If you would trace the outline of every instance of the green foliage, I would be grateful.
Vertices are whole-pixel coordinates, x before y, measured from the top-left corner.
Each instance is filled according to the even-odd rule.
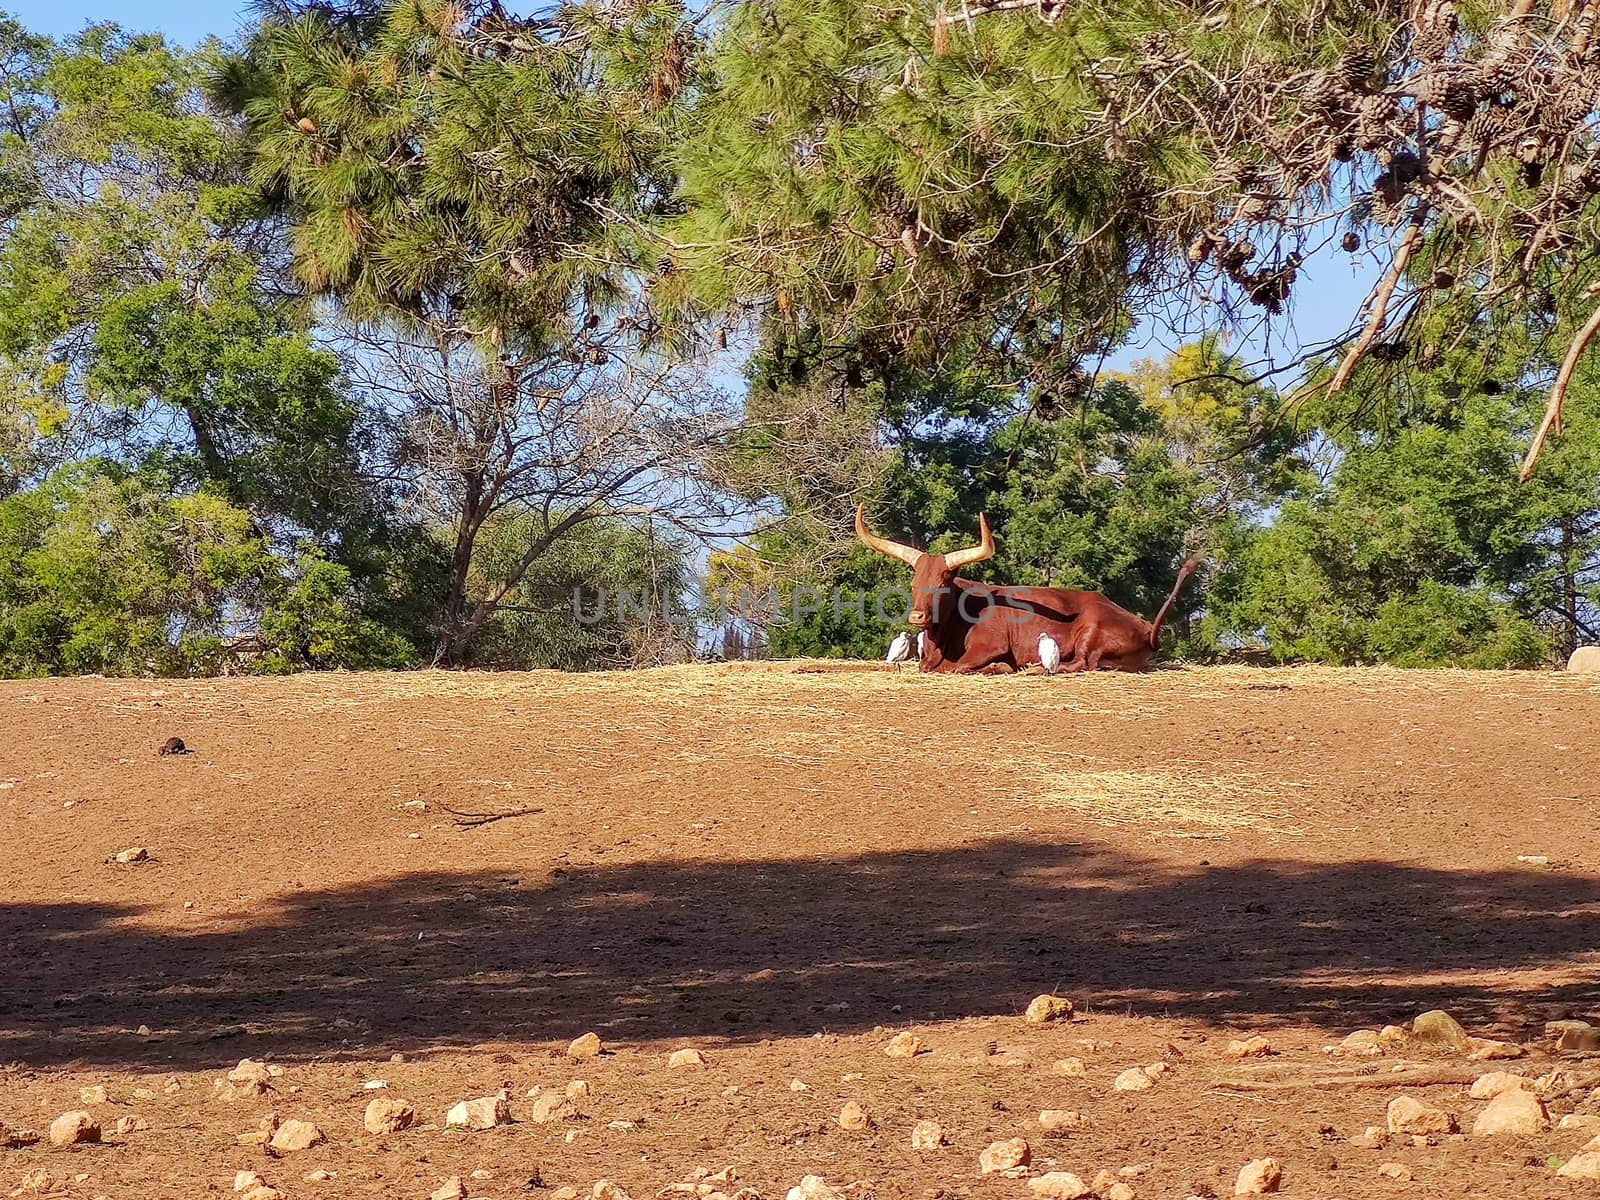
[[[644,665],[683,658],[693,643],[693,633],[680,602],[690,580],[686,546],[622,519],[602,518],[575,525],[546,552],[511,590],[474,648],[473,665],[523,669],[589,670]],[[484,531],[471,582],[474,596],[502,586],[525,545],[537,535],[530,517],[508,517],[492,521]]]
[[[415,649],[358,615],[348,572],[309,550],[292,564],[273,554],[247,512],[211,492],[175,493],[165,477],[126,473],[108,463],[89,463],[57,471],[35,488],[0,501],[0,675],[74,673],[179,675],[212,672],[238,660],[231,648],[235,631],[259,626],[269,649],[259,665],[268,671],[312,667],[395,665],[415,661]]]

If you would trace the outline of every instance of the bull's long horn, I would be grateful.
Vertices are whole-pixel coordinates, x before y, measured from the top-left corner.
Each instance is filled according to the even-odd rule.
[[[856,517],[856,529],[858,536],[867,546],[884,555],[901,561],[914,569],[922,556],[921,552],[909,547],[880,537],[870,532],[866,525],[864,515],[864,506],[858,505]]]
[[[994,540],[985,515],[980,514],[980,541],[976,546],[948,553],[944,557],[948,568],[958,569],[992,558],[996,552]]]

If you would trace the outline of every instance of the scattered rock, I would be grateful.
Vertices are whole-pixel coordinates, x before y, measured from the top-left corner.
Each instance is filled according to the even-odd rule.
[[[1411,1033],[1418,1042],[1429,1047],[1463,1054],[1467,1048],[1468,1035],[1462,1026],[1447,1013],[1441,1010],[1433,1010],[1419,1015],[1413,1020]]]
[[[446,1115],[446,1126],[476,1129],[489,1129],[511,1123],[511,1116],[508,1102],[503,1095],[494,1095],[460,1102],[451,1108]]]
[[[115,853],[108,861],[114,862],[121,865],[128,865],[147,862],[151,859],[147,847],[131,847]]]
[[[566,1186],[555,1190],[551,1193],[550,1200],[578,1200],[580,1193],[576,1187]]]
[[[191,753],[181,738],[174,736],[167,739],[158,749],[158,756],[186,755]]]
[[[264,1145],[268,1143],[279,1127],[277,1115],[268,1113],[260,1122],[256,1131],[239,1135],[236,1139],[238,1143],[248,1145]]]
[[[592,1200],[631,1200],[629,1194],[620,1186],[608,1180],[596,1181],[592,1193]]]
[[[1456,1117],[1447,1111],[1409,1096],[1400,1096],[1390,1102],[1386,1113],[1388,1132],[1393,1133],[1420,1135],[1453,1133],[1457,1127]]]
[[[1090,1182],[1089,1187],[1091,1192],[1097,1196],[1101,1195],[1117,1182],[1117,1176],[1113,1175],[1109,1170],[1101,1169]]]
[[[1519,1087],[1504,1091],[1495,1096],[1473,1124],[1472,1132],[1474,1136],[1511,1135],[1531,1136],[1550,1129],[1550,1120],[1544,1105],[1537,1097]]]
[[[1039,1113],[1038,1120],[1041,1128],[1047,1132],[1057,1132],[1081,1128],[1085,1121],[1079,1112],[1070,1110],[1044,1110]]]
[[[913,1033],[907,1031],[897,1034],[884,1048],[884,1053],[890,1057],[901,1058],[912,1058],[924,1052],[926,1047],[922,1039]]]
[[[870,1114],[862,1105],[855,1101],[848,1101],[843,1106],[838,1116],[837,1121],[841,1128],[853,1132],[862,1132],[870,1128],[871,1122]]]
[[[305,1174],[302,1178],[302,1182],[315,1183],[329,1182],[335,1178],[335,1173],[321,1169],[317,1169]]]
[[[1082,1058],[1070,1057],[1058,1060],[1054,1064],[1052,1068],[1054,1074],[1075,1078],[1087,1078],[1086,1066]]]
[[[1377,1173],[1380,1177],[1402,1182],[1409,1182],[1414,1179],[1414,1175],[1410,1168],[1402,1164],[1394,1162],[1386,1162],[1379,1165]]]
[[[1348,1143],[1355,1148],[1376,1150],[1382,1148],[1387,1142],[1388,1135],[1384,1129],[1376,1126],[1369,1126],[1360,1134],[1355,1135],[1348,1139]]]
[[[567,1048],[566,1055],[572,1059],[582,1060],[595,1058],[602,1053],[604,1047],[601,1038],[593,1032],[589,1032],[572,1041]]]
[[[463,1200],[468,1194],[464,1183],[460,1176],[451,1176],[443,1181],[440,1187],[431,1193],[430,1200]]]
[[[911,1148],[915,1150],[929,1150],[938,1149],[945,1145],[945,1135],[943,1129],[937,1122],[925,1119],[917,1122],[911,1132]]]
[[[125,1136],[129,1133],[148,1130],[150,1126],[148,1120],[142,1116],[136,1115],[125,1115],[117,1118],[113,1128],[116,1135]]]
[[[1381,1054],[1383,1049],[1379,1034],[1372,1030],[1358,1030],[1346,1036],[1339,1044],[1338,1051],[1342,1054],[1360,1056],[1375,1056]]]
[[[1070,1018],[1075,1010],[1071,1000],[1050,995],[1040,995],[1033,999],[1026,1008],[1025,1016],[1026,1022],[1040,1024]]]
[[[17,1149],[37,1144],[41,1139],[37,1131],[11,1126],[0,1120],[0,1149]]]
[[[271,1071],[265,1063],[245,1058],[227,1075],[227,1080],[233,1087],[233,1095],[229,1098],[265,1094],[270,1088]]]
[[[797,1077],[790,1080],[789,1089],[792,1092],[803,1092],[809,1090],[809,1086]]]
[[[823,1178],[813,1175],[804,1176],[800,1183],[788,1191],[786,1200],[845,1200],[844,1194],[827,1184]]]
[[[1528,1083],[1523,1077],[1503,1071],[1497,1071],[1484,1074],[1474,1081],[1469,1090],[1470,1097],[1476,1099],[1492,1099],[1505,1091],[1526,1089]]]
[[[248,1170],[241,1170],[236,1173],[232,1188],[236,1192],[244,1192],[263,1185],[265,1181],[256,1172]]]
[[[1557,1127],[1562,1130],[1573,1130],[1592,1133],[1600,1132],[1600,1115],[1572,1113],[1561,1117]]]
[[[1259,1036],[1254,1036],[1246,1040],[1229,1040],[1226,1052],[1230,1057],[1240,1058],[1261,1057],[1272,1055],[1274,1051],[1266,1038]]]
[[[1469,1061],[1486,1061],[1515,1059],[1523,1057],[1526,1052],[1522,1046],[1502,1041],[1473,1037],[1469,1037],[1467,1057]]]
[[[591,1096],[591,1088],[586,1080],[574,1079],[567,1084],[565,1091],[566,1097],[574,1102]]]
[[[1566,1020],[1546,1023],[1546,1035],[1555,1038],[1555,1049],[1567,1051],[1587,1051],[1600,1050],[1600,1030],[1585,1021],[1577,1020]]]
[[[1013,1171],[1026,1167],[1031,1160],[1031,1150],[1027,1142],[1020,1137],[1002,1141],[994,1141],[982,1151],[979,1158],[980,1172],[985,1175]]]
[[[1234,1196],[1258,1195],[1277,1191],[1282,1180],[1283,1172],[1278,1160],[1268,1157],[1250,1161],[1239,1172],[1235,1185]]]
[[[1078,1175],[1069,1172],[1052,1171],[1029,1180],[1027,1186],[1031,1192],[1048,1200],[1077,1200],[1092,1195],[1092,1191]]]
[[[269,1144],[271,1148],[281,1153],[305,1150],[320,1144],[326,1140],[324,1134],[314,1123],[293,1119],[282,1123],[272,1137]]]
[[[1101,1200],[1135,1200],[1135,1191],[1128,1183],[1120,1181],[1111,1185],[1099,1193]]]
[[[48,1133],[50,1143],[58,1147],[82,1143],[98,1143],[101,1139],[101,1127],[88,1112],[79,1110],[65,1113],[58,1117],[51,1123]]]
[[[364,1113],[363,1124],[368,1134],[383,1135],[398,1133],[410,1127],[416,1119],[416,1108],[409,1102],[400,1098],[378,1097],[370,1101]]]
[[[106,1087],[102,1085],[94,1085],[87,1087],[81,1088],[79,1093],[80,1103],[87,1105],[96,1105],[108,1103],[108,1095]]]
[[[1594,1181],[1600,1181],[1600,1151],[1585,1151],[1574,1155],[1556,1172],[1559,1176],[1570,1178]]]
[[[560,1093],[549,1092],[539,1095],[535,1100],[528,1118],[534,1124],[544,1124],[559,1120],[568,1119],[576,1115],[576,1107],[572,1101]]]
[[[1168,1064],[1164,1062],[1159,1061],[1147,1065],[1142,1068],[1145,1074],[1153,1080],[1158,1078],[1169,1070]]]
[[[1143,1068],[1137,1067],[1130,1067],[1119,1074],[1113,1082],[1113,1089],[1122,1092],[1133,1092],[1147,1090],[1153,1086],[1153,1081]]]
[[[706,1065],[707,1061],[703,1053],[695,1048],[682,1048],[671,1053],[668,1062],[669,1067],[675,1068]]]
[[[1397,1050],[1405,1047],[1414,1040],[1412,1033],[1403,1027],[1394,1025],[1385,1025],[1378,1032],[1378,1043],[1386,1050]]]

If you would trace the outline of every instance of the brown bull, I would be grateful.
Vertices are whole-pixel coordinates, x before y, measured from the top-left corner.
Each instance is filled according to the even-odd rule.
[[[992,557],[996,546],[985,516],[980,516],[981,539],[978,545],[943,555],[925,553],[871,534],[866,525],[863,508],[857,507],[857,535],[869,547],[914,569],[910,625],[927,633],[919,666],[924,672],[999,673],[1038,664],[1040,635],[1049,635],[1061,648],[1061,671],[1144,670],[1159,646],[1162,625],[1185,581],[1197,564],[1196,558],[1186,562],[1154,621],[1147,622],[1097,592],[1026,586],[990,586],[957,577],[959,569]]]

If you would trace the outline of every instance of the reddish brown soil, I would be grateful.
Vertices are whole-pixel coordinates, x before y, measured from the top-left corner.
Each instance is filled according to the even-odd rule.
[[[642,1200],[695,1170],[727,1167],[770,1200],[813,1172],[861,1197],[1029,1197],[1022,1181],[978,1176],[978,1152],[993,1139],[1027,1137],[1039,1170],[1147,1169],[1132,1181],[1139,1198],[1227,1194],[1246,1159],[1278,1157],[1291,1196],[1581,1196],[1597,1188],[1553,1175],[1587,1133],[1354,1148],[1344,1139],[1375,1123],[1401,1087],[1244,1088],[1262,1068],[1225,1058],[1228,1037],[1264,1033],[1289,1080],[1356,1068],[1322,1051],[1348,1032],[1447,1008],[1474,1033],[1528,1043],[1530,1056],[1505,1066],[1532,1076],[1552,1069],[1544,1020],[1600,1016],[1600,836],[1594,826],[1600,683],[1563,675],[1209,670],[1098,677],[949,679],[894,671],[726,667],[599,676],[427,674],[197,682],[30,681],[0,685],[0,1063],[0,1122],[42,1130],[94,1083],[111,1093],[98,1118],[139,1113],[151,1126],[92,1148],[0,1150],[0,1195],[42,1168],[66,1196],[136,1198],[231,1193],[234,1171],[254,1168],[288,1196],[426,1197],[444,1176],[489,1170],[470,1195],[504,1198],[610,1178]],[[581,1120],[466,1134],[442,1129],[448,1105],[507,1085],[522,1119],[530,1086],[560,1087],[588,1080]],[[235,1141],[268,1111],[318,1122],[329,1144],[279,1159]],[[418,1104],[424,1127],[376,1138],[360,1126],[370,1078]],[[285,1067],[266,1099],[226,1101],[213,1083],[247,1054]],[[1030,997],[1052,991],[1078,1002],[1078,1020],[1036,1027],[1020,1019]],[[1482,1107],[1460,1083],[1402,1089],[1472,1120]],[[1172,1068],[1146,1093],[1112,1092],[1119,1071],[1164,1058]],[[1065,1139],[1040,1134],[1040,1108],[1079,1109],[1088,1123]],[[909,1127],[924,1116],[943,1123],[952,1147],[913,1153]],[[897,1030],[917,1031],[930,1051],[910,1062],[880,1052]],[[833,1118],[849,1098],[868,1106],[876,1128],[849,1134]],[[589,1029],[613,1052],[573,1064],[560,1051]],[[543,810],[468,830],[448,811]],[[668,1069],[669,1050],[702,1047],[708,1067]],[[1417,1181],[1402,1186],[1376,1176],[1380,1161],[1409,1164]],[[1051,1072],[1065,1056],[1085,1059],[1086,1081]],[[146,846],[153,861],[121,867],[107,857]],[[1552,1117],[1584,1104],[1582,1090],[1551,1102]],[[174,734],[194,753],[157,755]]]

